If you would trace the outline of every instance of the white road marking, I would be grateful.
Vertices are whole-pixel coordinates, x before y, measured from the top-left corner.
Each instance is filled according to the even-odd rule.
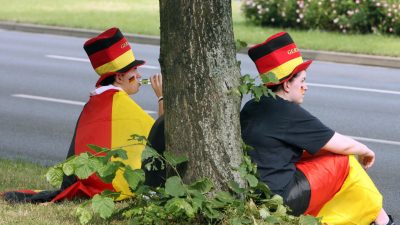
[[[307,85],[317,87],[333,88],[337,89],[341,89],[358,91],[371,92],[387,94],[391,94],[400,95],[400,91],[393,91],[376,89],[364,88],[354,87],[350,86],[334,85],[323,84],[315,83],[307,83]],[[54,55],[46,55],[46,57],[55,59],[68,60],[72,61],[89,62],[89,59],[80,58],[64,56]],[[159,70],[161,69],[157,66],[147,65],[143,65],[142,68]]]
[[[53,98],[45,97],[41,96],[37,96],[21,94],[14,94],[10,96],[21,98],[30,99],[31,99],[35,100],[53,102],[67,104],[74,105],[78,105],[82,106],[85,105],[85,102],[75,101],[63,99]],[[156,111],[144,110],[146,112],[150,114],[157,114],[157,112]]]
[[[44,101],[54,102],[66,104],[83,106],[85,104],[84,102],[67,100],[65,99],[52,98],[40,96],[27,95],[23,94],[14,94],[10,96],[21,98],[37,100]],[[377,139],[367,138],[363,137],[347,136],[349,137],[359,141],[363,141],[376,143],[394,145],[400,146],[400,142],[387,140]],[[157,114],[157,112],[148,110],[144,111],[150,114]]]
[[[362,137],[347,136],[354,139],[360,141],[370,142],[383,144],[396,145],[400,146],[400,142],[394,141],[385,140],[379,139],[374,139]]]
[[[90,62],[89,59],[73,57],[64,56],[54,55],[45,55],[46,57],[54,59],[66,60],[73,61],[86,62]],[[152,69],[159,70],[160,68],[158,66],[146,65],[142,65],[141,68]]]
[[[89,59],[82,58],[70,57],[65,56],[51,55],[45,55],[46,57],[56,59],[66,60],[73,61],[88,62],[90,62]]]
[[[14,94],[11,96],[15,97],[29,99],[44,101],[54,102],[67,104],[74,105],[80,105],[82,106],[86,103],[78,101],[74,101],[63,99],[51,98],[47,97],[37,96],[21,94]]]
[[[400,95],[400,91],[393,91],[376,89],[362,88],[349,86],[333,85],[322,84],[314,83],[308,83],[307,81],[307,85],[309,86],[322,87],[329,88],[342,89],[358,91],[371,92],[387,94],[391,94]]]

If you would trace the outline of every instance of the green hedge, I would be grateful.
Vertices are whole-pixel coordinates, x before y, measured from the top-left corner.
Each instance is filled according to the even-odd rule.
[[[242,9],[246,18],[257,24],[264,26],[283,27],[287,27],[303,29],[315,29],[355,33],[370,33],[391,34],[400,35],[400,0],[388,0],[384,1],[380,0],[242,0]]]

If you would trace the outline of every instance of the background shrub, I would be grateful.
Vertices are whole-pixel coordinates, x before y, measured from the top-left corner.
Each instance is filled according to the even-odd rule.
[[[316,29],[332,31],[339,31],[345,33],[349,32],[354,33],[384,33],[400,35],[400,0],[306,0],[242,0],[242,9],[246,18],[255,23],[263,26],[284,27],[289,27],[303,29]]]

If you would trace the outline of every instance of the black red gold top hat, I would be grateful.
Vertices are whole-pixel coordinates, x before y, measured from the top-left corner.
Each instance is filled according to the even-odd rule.
[[[277,78],[280,81],[276,83],[267,83],[266,86],[272,86],[280,84],[288,80],[294,75],[299,72],[307,69],[312,62],[312,60],[304,62],[300,53],[296,45],[288,33],[284,32],[280,32],[269,37],[265,42],[254,46],[249,49],[248,54],[253,61],[256,65],[258,72],[262,75],[270,72],[274,73]]]
[[[100,77],[95,85],[98,86],[106,78],[110,76],[114,75],[118,73],[125,73],[132,69],[144,64],[145,61],[135,59],[134,54],[127,40],[118,28],[113,27],[105,31],[97,36],[86,41],[84,45],[84,48],[89,58],[93,68]]]

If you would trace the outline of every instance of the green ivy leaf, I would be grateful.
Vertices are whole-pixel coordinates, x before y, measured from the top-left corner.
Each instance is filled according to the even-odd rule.
[[[208,193],[213,187],[213,183],[207,178],[203,178],[191,184],[188,188],[190,190],[194,190],[198,191],[203,194]]]
[[[104,197],[98,194],[97,194],[93,197],[92,202],[92,208],[94,212],[99,214],[101,218],[105,219],[109,218],[112,214],[115,208],[115,205],[113,199],[109,197]]]
[[[299,223],[305,225],[316,225],[321,224],[321,223],[320,219],[314,217],[309,215],[301,215],[300,218]]]
[[[203,198],[201,198],[195,197],[191,198],[192,205],[195,212],[199,211],[197,210],[202,210],[202,208],[203,202],[206,200],[203,195]]]
[[[242,95],[246,95],[249,91],[248,85],[246,84],[242,84],[244,85],[240,85],[238,89],[241,94]]]
[[[258,182],[256,189],[260,190],[261,191],[262,191],[265,196],[266,199],[269,199],[272,194],[271,190],[270,189],[266,184],[262,182]]]
[[[115,162],[110,162],[104,165],[99,169],[97,171],[100,177],[107,177],[111,175],[114,175],[115,178],[115,174],[119,167],[124,166],[121,162],[117,161],[113,161]]]
[[[240,79],[240,83],[243,84],[254,84],[255,80],[255,79],[250,76],[249,74],[247,74],[243,75]]]
[[[273,214],[279,216],[285,216],[287,213],[287,208],[283,205],[281,204],[280,206],[279,204],[276,210]]]
[[[131,208],[123,212],[122,215],[126,218],[132,218],[133,216],[142,214],[143,210],[143,208],[141,207],[133,207],[135,208]]]
[[[242,96],[242,94],[240,90],[238,89],[240,88],[232,88],[230,92],[231,93],[237,96]]]
[[[81,179],[86,179],[91,175],[93,174],[94,170],[93,170],[87,165],[83,165],[79,167],[75,170],[75,174]]]
[[[232,195],[229,192],[221,191],[217,193],[215,197],[220,201],[225,203],[230,204],[235,200]]]
[[[245,189],[240,187],[239,184],[233,181],[229,181],[228,183],[228,187],[233,191],[238,194],[241,194],[245,192]]]
[[[283,205],[283,198],[279,195],[275,194],[270,200],[271,203],[278,205]]]
[[[214,209],[209,205],[206,205],[206,206],[202,212],[207,218],[212,219],[221,219],[223,216],[220,212]]]
[[[75,176],[76,174],[79,178],[84,179],[88,178],[90,175],[94,173],[94,169],[90,167],[90,162],[89,157],[90,157],[88,153],[86,152],[84,153],[83,153],[78,156],[72,161],[70,162],[74,165],[75,171]]]
[[[248,174],[247,167],[246,165],[242,163],[238,169],[237,170],[242,178],[243,178]]]
[[[103,148],[99,146],[91,144],[86,145],[91,149],[98,153],[100,152],[104,152],[106,153],[110,151],[111,150],[107,148]]]
[[[236,52],[238,52],[242,49],[246,47],[247,47],[247,43],[244,41],[237,39],[235,43],[236,48]]]
[[[72,164],[68,162],[67,162],[63,164],[62,167],[63,173],[68,176],[72,175],[73,173],[74,175],[74,168]]]
[[[251,168],[253,164],[251,161],[251,158],[250,157],[246,155],[246,156],[243,157],[243,159],[248,168]]]
[[[172,153],[168,151],[166,151],[165,153],[164,151],[164,156],[166,160],[171,166],[176,167],[178,164],[188,161],[188,158],[186,156],[182,156],[181,154],[181,156],[175,155]]]
[[[269,215],[270,217],[270,213],[268,209],[267,211],[267,209],[263,207],[259,209],[259,214],[262,219],[266,219]]]
[[[227,202],[223,202],[216,199],[212,199],[208,201],[210,202],[209,203],[212,208],[217,209],[215,208],[221,209],[225,208],[228,204],[229,205]]]
[[[118,192],[116,192],[106,189],[100,194],[105,197],[110,197],[114,199],[118,198],[121,194]]]
[[[93,216],[91,212],[86,208],[82,205],[80,205],[76,210],[76,214],[79,218],[80,223],[83,225],[84,225],[88,224],[91,220]]]
[[[241,223],[241,218],[237,217],[235,217],[228,220],[229,221],[228,224],[233,225],[243,225],[242,221]]]
[[[257,101],[259,101],[263,94],[262,87],[258,86],[253,86],[252,88],[251,86],[252,93],[254,97]]]
[[[251,188],[252,187],[256,187],[258,183],[258,179],[253,175],[251,174],[247,174],[245,177],[245,178],[248,182]]]
[[[184,196],[186,189],[183,185],[181,179],[177,176],[173,176],[169,178],[168,178],[165,184],[165,192],[170,195],[174,197]]]
[[[267,89],[269,95],[275,99],[276,99],[276,95],[271,89]]]
[[[111,161],[106,164],[102,164],[104,165],[99,169],[97,171],[98,176],[105,182],[107,183],[111,183],[115,177],[116,176],[116,172],[121,168],[125,168],[125,164],[122,163],[124,162],[118,161]]]
[[[101,158],[95,157],[91,157],[90,159],[89,157],[89,161],[88,163],[90,168],[95,171],[99,171],[104,165]]]
[[[129,165],[125,169],[125,170],[123,175],[127,182],[128,182],[129,186],[132,190],[136,190],[139,184],[145,180],[145,175],[143,170],[139,169],[132,170]]]
[[[137,141],[141,143],[146,142],[147,142],[147,138],[144,136],[136,134],[132,134],[134,135],[131,135],[131,139],[128,140],[130,140]]]
[[[137,189],[135,190],[135,194],[139,195],[143,194],[144,195],[148,195],[149,193],[150,191],[151,193],[151,188],[149,186],[145,185],[139,185]]]
[[[178,216],[184,213],[187,217],[192,218],[194,218],[195,214],[195,212],[193,208],[189,203],[184,200],[186,199],[178,198],[174,198],[169,200],[168,200],[167,204],[166,202],[165,208],[168,214],[169,213]]]
[[[83,152],[85,153],[82,153],[78,155],[74,158],[71,160],[71,164],[72,163],[75,165],[87,164],[90,156],[88,152]]]
[[[142,153],[141,158],[142,162],[148,159],[149,158],[159,158],[159,155],[157,151],[151,147],[146,145]]]
[[[263,74],[260,75],[261,79],[264,84],[269,83],[279,83],[279,80],[274,73],[270,72]]]
[[[56,165],[58,166],[52,167],[47,171],[46,176],[47,181],[54,187],[60,187],[63,179],[64,173],[61,167],[61,165]]]
[[[109,152],[108,155],[113,157],[120,158],[124,160],[127,160],[128,158],[126,151],[126,150],[119,148],[121,149],[116,149]]]
[[[241,142],[242,148],[244,151],[249,151],[254,150],[254,147],[251,146],[246,144],[241,138]]]
[[[277,216],[272,215],[270,216],[269,216],[264,220],[270,224],[280,224],[280,220]]]

